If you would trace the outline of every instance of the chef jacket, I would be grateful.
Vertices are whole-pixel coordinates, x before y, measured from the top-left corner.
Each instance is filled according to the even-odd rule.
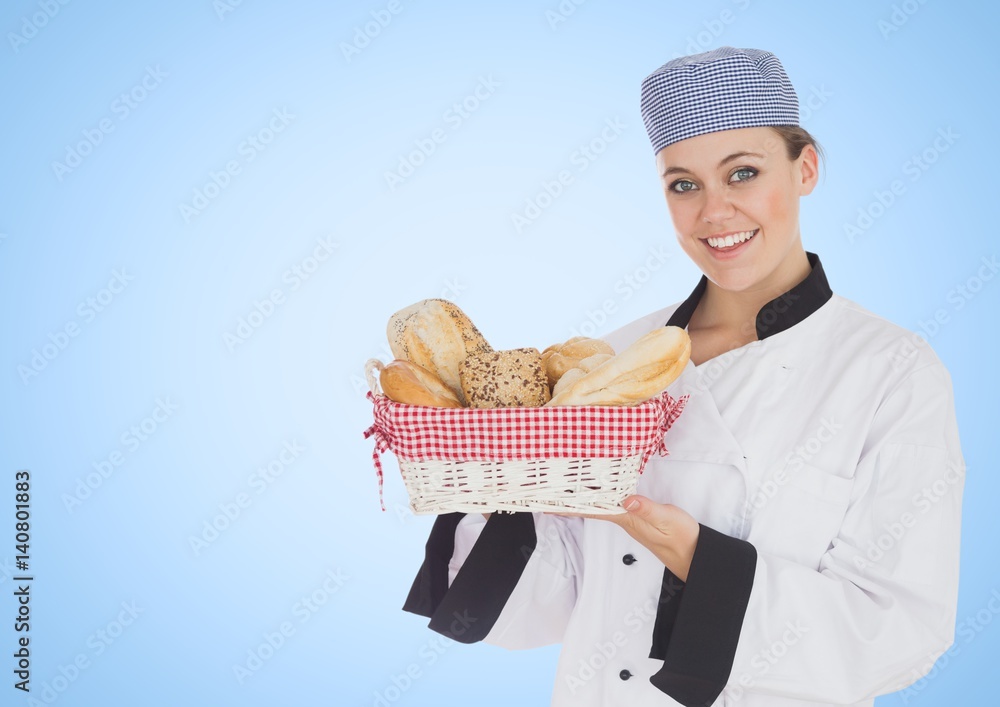
[[[812,269],[804,281],[767,303],[756,316],[756,340],[686,369],[668,389],[672,397],[691,396],[665,439],[669,455],[651,457],[638,482],[637,493],[684,509],[700,523],[699,537],[686,583],[679,580],[655,556],[612,522],[540,513],[446,514],[435,519],[422,564],[403,609],[431,618],[430,628],[463,643],[481,641],[516,650],[562,642],[551,705],[572,707],[692,705],[872,705],[875,696],[899,690],[923,676],[954,640],[958,579],[960,515],[965,466],[960,447],[949,374],[928,345],[917,336],[832,293],[818,256],[806,253]],[[704,276],[687,300],[632,322],[605,337],[617,352],[660,325],[686,326],[707,285]]]

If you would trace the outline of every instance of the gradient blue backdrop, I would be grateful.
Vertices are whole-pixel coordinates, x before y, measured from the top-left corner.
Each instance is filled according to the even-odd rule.
[[[957,649],[917,691],[878,699],[878,705],[990,704],[1000,637],[991,597],[1000,596],[994,440],[998,375],[993,354],[1000,288],[984,264],[997,255],[993,155],[997,154],[995,5],[966,2],[606,2],[269,2],[97,3],[15,0],[0,11],[0,83],[3,100],[0,207],[0,562],[0,703],[75,705],[373,705],[380,694],[401,705],[547,705],[558,647],[518,653],[445,641],[400,607],[419,563],[431,518],[411,516],[392,456],[386,456],[386,513],[380,512],[370,443],[360,437],[371,416],[359,375],[366,358],[387,355],[383,326],[391,312],[420,299],[444,295],[463,306],[498,348],[547,345],[579,331],[598,335],[685,297],[700,275],[676,245],[638,110],[639,81],[671,57],[726,44],[770,49],[779,55],[803,99],[803,123],[827,149],[826,177],[802,206],[803,243],[820,254],[835,291],[928,338],[953,375],[967,474]],[[18,468],[32,474],[32,699],[13,689],[13,482]],[[520,233],[511,220],[563,169],[573,181]],[[428,154],[400,184],[386,179],[422,143]],[[592,160],[577,150],[600,137],[608,120],[621,128]],[[642,271],[651,250],[660,254],[657,271]]]

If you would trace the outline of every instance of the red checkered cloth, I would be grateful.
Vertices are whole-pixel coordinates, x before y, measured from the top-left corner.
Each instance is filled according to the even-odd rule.
[[[557,458],[614,458],[642,456],[642,467],[654,451],[667,455],[664,435],[681,413],[689,396],[675,400],[665,392],[634,407],[567,406],[487,409],[426,407],[396,403],[384,396],[369,392],[366,397],[374,403],[374,424],[364,432],[364,438],[375,437],[374,464],[378,475],[380,502],[382,498],[383,475],[380,454],[390,449],[400,460],[412,462],[428,460],[459,461],[503,461]]]

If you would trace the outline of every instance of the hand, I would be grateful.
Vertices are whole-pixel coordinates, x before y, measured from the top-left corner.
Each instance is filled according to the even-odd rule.
[[[623,505],[627,512],[616,514],[577,514],[573,513],[559,514],[608,521],[619,525],[633,538],[653,553],[681,581],[686,582],[699,535],[699,524],[689,513],[673,505],[657,503],[644,496],[633,495],[624,499]]]

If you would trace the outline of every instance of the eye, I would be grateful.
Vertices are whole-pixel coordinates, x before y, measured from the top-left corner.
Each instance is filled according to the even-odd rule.
[[[696,189],[694,183],[688,180],[681,179],[676,181],[670,185],[669,189],[673,192],[678,193],[685,193]]]
[[[740,182],[744,182],[754,178],[759,173],[756,169],[749,167],[741,167],[734,171],[731,176],[731,181]]]

